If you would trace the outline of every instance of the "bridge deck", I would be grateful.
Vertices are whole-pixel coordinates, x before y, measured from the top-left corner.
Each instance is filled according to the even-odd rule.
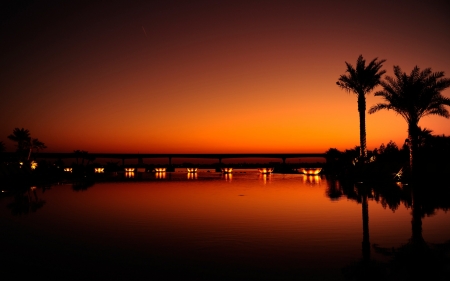
[[[164,153],[154,153],[150,154],[130,153],[88,153],[89,156],[95,158],[127,159],[161,158],[192,158],[215,159],[242,158],[279,158],[283,159],[294,158],[325,158],[326,154],[324,153],[216,153],[208,154]],[[33,153],[32,157],[39,158],[63,159],[64,158],[80,158],[84,155],[73,153],[54,153],[41,152],[37,153]],[[15,155],[15,153],[9,152],[3,154],[10,157]]]

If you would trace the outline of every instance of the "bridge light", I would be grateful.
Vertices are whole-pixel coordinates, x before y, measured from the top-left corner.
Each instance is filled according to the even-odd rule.
[[[233,168],[221,168],[222,172],[225,173],[232,173]]]
[[[307,175],[317,175],[321,172],[322,168],[300,168],[300,172]]]
[[[258,171],[263,174],[265,174],[272,173],[274,169],[275,168],[259,168]]]

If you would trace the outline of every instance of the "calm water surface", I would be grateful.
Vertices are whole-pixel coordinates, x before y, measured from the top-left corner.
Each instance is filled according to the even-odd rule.
[[[256,171],[236,172],[231,175],[202,171],[193,175],[182,172],[136,175],[118,175],[121,181],[97,183],[83,190],[76,190],[71,184],[55,185],[47,189],[38,188],[27,191],[22,197],[3,196],[0,202],[1,238],[2,244],[1,263],[5,269],[19,276],[24,274],[51,278],[79,279],[91,277],[117,279],[169,280],[174,277],[178,279],[239,280],[289,280],[308,279],[345,280],[345,269],[363,259],[363,205],[361,200],[339,193],[340,184],[324,177],[295,174],[281,174],[261,175]],[[411,207],[401,203],[393,208],[371,192],[367,201],[370,244],[385,248],[401,247],[411,238]],[[450,214],[438,208],[433,215],[422,218],[423,237],[427,243],[443,243],[450,240]],[[370,253],[370,260],[388,262],[390,258],[372,249]]]

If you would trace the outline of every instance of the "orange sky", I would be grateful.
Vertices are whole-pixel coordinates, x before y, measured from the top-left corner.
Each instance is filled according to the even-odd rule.
[[[324,1],[257,1],[213,3],[209,1],[190,3],[183,1],[117,1],[113,4],[82,2],[69,4],[56,1],[54,5],[31,4],[18,7],[6,4],[2,11],[1,29],[0,90],[2,97],[0,108],[0,137],[9,151],[15,150],[13,144],[7,137],[15,127],[30,129],[31,136],[45,142],[48,152],[69,152],[77,149],[92,152],[166,153],[222,153],[323,152],[332,147],[343,150],[359,145],[359,124],[356,97],[336,87],[337,78],[345,72],[345,60],[354,64],[361,53],[368,61],[374,58],[387,59],[384,68],[390,76],[394,64],[409,73],[414,66],[450,73],[450,16],[450,5],[445,1],[367,1],[348,1],[334,5]],[[401,146],[406,136],[406,123],[400,116],[388,111],[366,116],[368,150],[392,140]],[[450,135],[450,120],[440,117],[425,117],[418,125],[431,129],[433,133]],[[369,94],[367,108],[382,100]],[[449,98],[450,89],[442,93]]]

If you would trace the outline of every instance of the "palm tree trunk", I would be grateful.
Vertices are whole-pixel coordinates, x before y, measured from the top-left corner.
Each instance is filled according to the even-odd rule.
[[[418,137],[417,132],[418,134],[418,129],[417,122],[409,122],[408,125],[408,134],[409,142],[410,160],[409,158],[410,170],[411,176],[414,176],[414,172],[416,164],[416,153],[418,146]]]
[[[358,161],[363,163],[366,157],[366,138],[365,121],[365,117],[366,103],[364,93],[359,93],[358,96],[358,107],[360,123],[360,161]]]

